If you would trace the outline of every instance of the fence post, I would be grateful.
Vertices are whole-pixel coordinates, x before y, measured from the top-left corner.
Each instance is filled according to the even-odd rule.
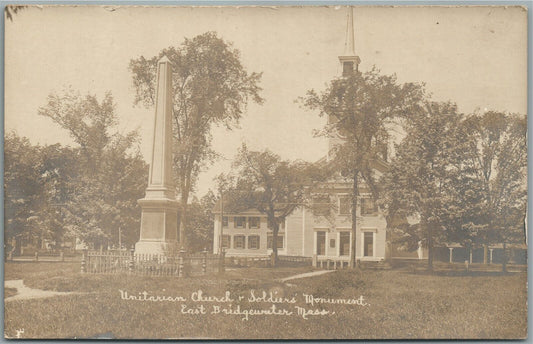
[[[184,275],[184,257],[185,251],[182,246],[179,252],[179,266],[178,275],[179,277],[183,277]]]
[[[81,273],[85,273],[87,272],[86,265],[86,251],[88,250],[83,250],[81,264]]]
[[[35,259],[34,257],[35,261],[38,261],[38,252],[35,252]]]
[[[60,259],[63,263],[64,261],[64,253],[62,250],[60,253]]]
[[[135,251],[133,245],[132,248],[130,250],[129,270],[129,273],[133,273],[134,269],[134,255]]]
[[[219,255],[219,273],[221,274],[225,272],[225,250],[223,247]]]
[[[208,251],[207,253],[207,248],[204,248],[203,254],[202,271],[204,275],[207,273],[207,257]]]

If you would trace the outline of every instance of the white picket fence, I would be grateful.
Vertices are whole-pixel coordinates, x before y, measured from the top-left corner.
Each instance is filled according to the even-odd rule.
[[[81,273],[108,274],[112,274],[125,273],[150,276],[171,276],[180,277],[187,276],[202,275],[224,271],[223,256],[209,253],[206,251],[198,253],[189,253],[181,252],[177,255],[173,256],[158,254],[137,254],[132,250],[122,250],[120,251],[87,251],[82,254],[81,269]]]

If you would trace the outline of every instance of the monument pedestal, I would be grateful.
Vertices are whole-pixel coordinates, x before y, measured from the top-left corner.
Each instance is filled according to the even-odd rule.
[[[174,255],[179,251],[178,236],[178,221],[177,217],[178,211],[178,201],[164,198],[158,199],[145,198],[138,200],[138,204],[142,207],[140,241],[135,244],[135,252],[142,254],[151,254]]]

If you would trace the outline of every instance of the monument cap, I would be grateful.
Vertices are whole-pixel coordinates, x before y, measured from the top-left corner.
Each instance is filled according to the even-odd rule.
[[[171,62],[166,55],[164,55],[159,59],[158,63],[171,63]]]

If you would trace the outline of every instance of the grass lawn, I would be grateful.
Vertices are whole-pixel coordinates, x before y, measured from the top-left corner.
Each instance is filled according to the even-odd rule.
[[[323,275],[280,283],[276,279],[311,271],[309,267],[272,269],[264,268],[244,268],[228,271],[223,277],[207,276],[192,278],[148,277],[125,275],[83,275],[79,273],[79,263],[5,263],[5,280],[22,279],[27,287],[59,291],[72,291],[81,293],[42,299],[23,300],[7,302],[5,306],[5,334],[13,337],[17,330],[24,329],[23,338],[168,338],[305,339],[404,339],[408,338],[477,339],[525,338],[527,334],[527,306],[526,273],[502,275],[488,272],[464,276],[415,273],[410,270],[364,271],[337,271]],[[246,321],[243,314],[211,314],[214,306],[234,310],[269,309],[273,304],[277,311],[284,310],[292,315],[250,315]],[[349,300],[363,298],[365,306],[350,304],[306,304],[304,294],[324,298]],[[149,296],[185,297],[186,301],[165,301],[155,302],[122,299],[119,289],[137,297],[143,291]],[[191,294],[200,289],[205,296],[222,297],[228,290],[233,302],[192,302]],[[254,290],[256,295],[263,292],[287,299],[283,303],[261,302],[249,302],[250,290]],[[311,310],[326,310],[330,314],[300,316],[295,306]],[[190,314],[186,312],[201,311],[202,304],[207,314]]]

